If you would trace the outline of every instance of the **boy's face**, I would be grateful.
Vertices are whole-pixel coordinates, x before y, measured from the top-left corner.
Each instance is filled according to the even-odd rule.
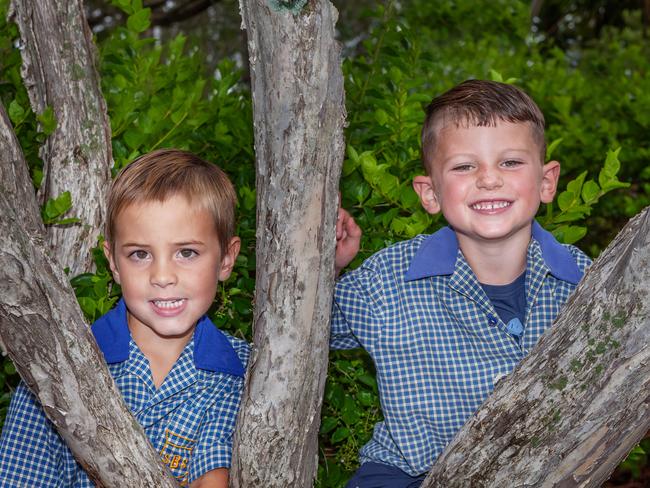
[[[478,126],[458,127],[452,125],[439,129],[434,154],[431,159],[430,176],[419,176],[414,179],[414,188],[420,197],[423,206],[431,215],[441,211],[458,236],[461,245],[469,240],[475,243],[493,242],[519,236],[527,242],[530,237],[531,224],[541,202],[547,203],[552,201],[556,191],[560,167],[555,160],[544,165],[540,158],[540,149],[533,136],[528,123],[512,123],[500,121],[496,126]]]
[[[232,270],[240,245],[238,238],[233,238],[224,253],[220,248],[214,222],[209,212],[191,205],[184,196],[173,196],[162,202],[153,201],[135,204],[125,208],[116,218],[114,241],[105,243],[104,250],[109,260],[114,279],[120,284],[128,312],[128,324],[134,338],[166,339],[186,341],[190,338],[198,319],[207,311],[214,299],[219,281],[227,279]]]

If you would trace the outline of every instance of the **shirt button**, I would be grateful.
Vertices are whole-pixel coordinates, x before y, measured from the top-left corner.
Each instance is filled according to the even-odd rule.
[[[493,326],[497,324],[498,321],[497,320],[494,316],[490,315],[488,317],[488,321],[489,325]]]

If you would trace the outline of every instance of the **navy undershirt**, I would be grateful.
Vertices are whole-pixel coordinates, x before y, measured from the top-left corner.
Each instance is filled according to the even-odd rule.
[[[508,326],[508,330],[516,339],[520,338],[523,333],[523,325],[525,321],[526,304],[525,287],[525,271],[516,280],[509,284],[503,285],[493,285],[481,284],[487,296],[490,300],[500,318]]]

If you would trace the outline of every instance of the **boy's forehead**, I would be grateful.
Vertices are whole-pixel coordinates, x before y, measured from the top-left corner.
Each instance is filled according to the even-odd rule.
[[[119,210],[114,219],[114,223],[115,229],[122,226],[128,226],[132,223],[136,223],[139,219],[148,219],[155,215],[158,221],[150,223],[156,224],[165,225],[164,221],[168,218],[180,218],[181,223],[186,220],[202,224],[203,225],[209,223],[216,226],[213,216],[209,209],[200,199],[192,198],[182,194],[176,194],[168,196],[161,200],[157,199],[144,199],[126,203]]]
[[[491,123],[481,123],[465,119],[450,119],[437,121],[432,130],[436,132],[433,135],[435,140],[434,149],[444,145],[445,142],[451,139],[460,140],[461,145],[464,141],[468,145],[476,141],[472,137],[468,136],[463,142],[463,137],[470,133],[477,134],[473,129],[479,129],[483,128],[490,129],[485,133],[507,133],[509,138],[502,141],[508,143],[514,146],[525,147],[529,149],[533,146],[540,146],[536,140],[534,126],[529,122],[512,122],[501,119],[497,119]]]

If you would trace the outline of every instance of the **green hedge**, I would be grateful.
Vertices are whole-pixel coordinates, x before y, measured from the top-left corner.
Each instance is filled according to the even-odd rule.
[[[444,222],[423,212],[411,187],[412,176],[421,172],[418,136],[425,105],[435,96],[467,78],[489,78],[516,83],[531,94],[546,115],[550,151],[562,164],[562,188],[566,188],[553,205],[540,209],[539,220],[565,242],[575,242],[595,257],[627,220],[650,202],[649,138],[650,115],[650,48],[641,39],[640,12],[628,12],[626,28],[605,30],[600,38],[566,53],[530,31],[527,1],[496,0],[477,7],[476,1],[413,0],[399,4],[391,2],[368,13],[371,29],[344,64],[348,115],[347,152],[341,183],[343,202],[364,229],[362,251],[353,266],[378,249],[423,232],[432,232]],[[129,16],[126,25],[117,29],[99,43],[101,77],[112,127],[115,171],[140,154],[161,146],[188,149],[220,165],[232,177],[239,195],[239,233],[244,245],[231,280],[221,287],[211,314],[219,326],[250,341],[255,270],[255,180],[251,106],[249,90],[241,81],[241,73],[229,59],[220,61],[215,76],[208,76],[200,55],[182,35],[161,46],[143,34],[149,26],[149,15],[138,0],[117,1]],[[333,352],[326,389],[320,440],[321,458],[318,486],[339,488],[357,466],[357,451],[369,438],[381,415],[371,360],[363,351]],[[27,156],[36,186],[42,175],[38,147],[56,122],[49,113],[33,115],[19,75],[20,54],[14,47],[17,29],[0,19],[1,97],[9,112]],[[85,315],[91,321],[109,309],[119,295],[100,251],[96,252],[97,271],[71,279]],[[0,370],[0,419],[4,414],[17,376],[10,362],[5,359]],[[53,222],[66,216],[66,201],[52,202],[43,214]],[[625,186],[616,179],[620,169],[621,180],[631,183],[630,188],[612,191]],[[9,0],[0,0],[3,20]],[[637,450],[634,459],[645,459]]]

